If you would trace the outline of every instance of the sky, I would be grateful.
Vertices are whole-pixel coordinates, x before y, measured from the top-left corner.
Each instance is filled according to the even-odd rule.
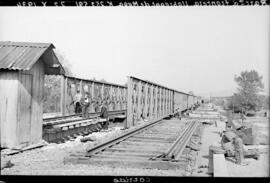
[[[193,91],[195,95],[228,96],[234,92],[237,86],[234,80],[234,75],[240,75],[241,71],[254,69],[262,76],[265,87],[264,93],[269,94],[269,90],[270,10],[270,6],[237,6],[224,6],[182,7],[177,7],[57,7],[34,8],[24,7],[0,7],[0,41],[37,42],[53,43],[56,48],[68,61],[75,76],[83,78],[104,79],[109,82],[120,84],[125,84],[129,75],[154,82],[179,91],[186,92]]]

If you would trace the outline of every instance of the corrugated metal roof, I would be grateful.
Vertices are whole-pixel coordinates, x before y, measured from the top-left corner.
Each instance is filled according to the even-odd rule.
[[[11,41],[6,42],[0,41],[0,69],[4,69],[23,70],[29,70],[35,63],[43,54],[49,47],[54,48],[53,44],[49,43],[36,43],[16,42],[9,42]]]

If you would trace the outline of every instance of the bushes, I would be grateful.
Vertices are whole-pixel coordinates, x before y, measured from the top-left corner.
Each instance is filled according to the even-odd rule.
[[[61,98],[60,93],[60,76],[50,75],[45,75],[44,86],[44,93],[43,108],[43,112],[46,113],[51,113],[60,112],[60,102]]]

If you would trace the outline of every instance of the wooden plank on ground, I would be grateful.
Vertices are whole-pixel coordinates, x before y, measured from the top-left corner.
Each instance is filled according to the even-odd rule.
[[[159,161],[145,161],[131,160],[133,159],[128,160],[124,159],[126,160],[121,161],[114,159],[106,159],[106,160],[102,158],[101,159],[93,158],[95,159],[84,157],[68,157],[64,158],[64,164],[85,164],[93,166],[113,166],[113,167],[117,166],[133,168],[146,168],[151,169],[170,170],[175,169],[180,170],[184,170],[185,168],[185,162],[179,162]]]
[[[255,149],[259,150],[260,153],[265,153],[269,152],[269,145],[244,145],[244,149],[247,151],[248,150],[255,150]]]

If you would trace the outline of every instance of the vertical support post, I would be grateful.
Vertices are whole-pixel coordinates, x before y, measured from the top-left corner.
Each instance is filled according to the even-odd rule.
[[[162,95],[161,91],[162,93],[162,88],[159,87],[159,111],[158,109],[159,113],[158,111],[158,117],[161,117],[162,113],[161,115],[161,109],[162,99]]]
[[[164,114],[164,88],[161,88],[161,92],[162,90],[161,95],[161,116],[165,115]]]
[[[149,117],[152,121],[153,117],[153,106],[154,108],[153,103],[153,96],[154,98],[153,93],[153,85],[151,85],[150,88],[150,97],[149,95],[150,99],[150,104],[149,102],[150,108],[149,113]]]
[[[94,93],[94,82],[92,82],[91,91],[90,90],[92,98],[93,100],[95,98]]]
[[[164,114],[164,90],[165,89],[161,88],[161,116],[165,115]]]
[[[124,90],[123,91],[122,95],[123,93],[123,98],[122,105],[124,102],[124,104],[123,108],[127,110],[128,108],[127,109],[128,97],[128,88],[127,88]],[[131,93],[133,91],[131,87]]]
[[[79,85],[80,91],[83,96],[84,94],[84,92],[82,84],[82,80],[80,80]]]
[[[160,90],[159,92],[159,87],[157,87],[157,105],[156,118],[160,117],[159,116],[159,111],[160,109],[159,110],[160,98],[160,92],[159,94]]]
[[[189,96],[187,94],[187,110],[189,107]]]
[[[141,111],[142,105],[141,104],[142,90],[141,92],[142,88],[142,83],[143,82],[139,81],[138,86],[138,91],[137,89],[138,93],[138,102],[137,111],[137,115],[136,120],[139,120],[141,116]]]
[[[124,98],[123,100],[124,106],[123,106],[125,110],[127,110],[127,106],[128,96],[128,88],[127,88],[123,90],[123,94]],[[131,91],[132,91],[132,90],[131,89]]]
[[[120,89],[121,88],[117,87],[117,93],[116,97],[117,95],[116,100],[117,105],[116,106],[116,110],[120,110]]]
[[[171,100],[171,112],[174,112],[175,108],[175,101],[176,101],[175,97],[176,97],[174,92],[172,90],[171,92],[171,96],[170,94]]]
[[[155,90],[155,100],[154,113],[154,119],[157,119],[158,117],[158,109],[157,111],[158,103],[158,88],[156,85]]]
[[[170,105],[169,103],[170,109],[170,113],[173,113],[175,109],[174,108],[174,104],[175,106],[174,101],[174,92],[172,91],[170,91]]]
[[[173,92],[170,90],[168,92],[168,100],[169,98],[168,105],[168,109],[169,113],[172,113],[172,108],[173,104],[171,103],[173,103],[172,96],[171,96]]]
[[[69,106],[68,107],[69,103],[67,103],[68,93],[68,87],[67,89],[68,85],[68,78],[64,76],[65,80],[65,86],[64,90],[65,88],[64,93],[64,115],[68,114],[68,109],[67,109]]]
[[[162,91],[162,116],[166,115],[165,114],[165,104],[164,106],[165,102],[165,89],[162,89],[163,93]]]
[[[166,89],[163,89],[163,115],[167,114],[166,113]]]
[[[170,90],[168,90],[168,113],[172,113],[171,107],[172,105],[171,95],[172,91]]]
[[[159,110],[160,112],[160,89],[161,88],[157,87],[157,111],[156,116],[158,119],[159,116],[159,112],[160,114]]]
[[[174,93],[170,90],[168,90],[168,113],[172,113],[171,108],[171,106],[174,106],[172,105],[171,104],[173,100],[172,101],[171,93]]]
[[[130,128],[130,127],[133,122],[133,106],[132,99],[133,87],[132,78],[130,77],[128,77],[127,90],[127,119],[124,124],[124,127],[125,129]]]
[[[144,88],[145,90],[145,100],[144,113],[144,117],[147,118],[148,118],[147,114],[148,112],[148,108],[149,104],[148,103],[148,96],[149,98],[148,93],[148,83],[146,83]]]
[[[118,97],[119,103],[119,110],[122,110],[122,106],[121,108],[122,104],[122,97],[121,93],[122,95],[122,90],[124,90],[124,88],[120,88],[119,86],[119,99]]]
[[[163,88],[160,88],[160,118],[163,114]]]
[[[169,90],[165,89],[165,94],[164,99],[165,97],[164,108],[166,109],[164,109],[166,116],[168,113],[167,106],[168,98],[167,100],[168,95],[167,97],[167,91]]]
[[[112,110],[113,110],[113,106],[112,103],[114,103],[113,89],[113,87],[114,86],[110,85],[110,89],[109,94],[110,104],[109,109]]]
[[[104,98],[104,84],[102,84],[101,91],[101,99],[103,102]]]
[[[154,98],[156,99],[155,102],[155,119],[158,118],[158,103],[159,105],[158,100],[158,87],[156,87],[155,90],[156,97]]]
[[[171,103],[171,108],[170,112],[172,113],[175,112],[175,99],[176,95],[175,97],[175,91],[171,91],[170,94],[170,103],[171,101],[170,105]]]
[[[169,114],[168,105],[168,91],[166,88],[165,92],[166,90],[165,95],[165,113],[168,114]]]
[[[170,90],[166,89],[166,102],[165,106],[166,110],[165,109],[166,113],[167,114],[171,113],[169,111],[169,91]]]
[[[94,110],[95,106],[95,103],[93,103],[97,101],[95,101],[94,90],[94,82],[92,82],[91,85],[91,92],[90,90],[92,98],[92,99],[91,103],[92,102],[91,108],[91,112],[95,112],[95,108]]]

